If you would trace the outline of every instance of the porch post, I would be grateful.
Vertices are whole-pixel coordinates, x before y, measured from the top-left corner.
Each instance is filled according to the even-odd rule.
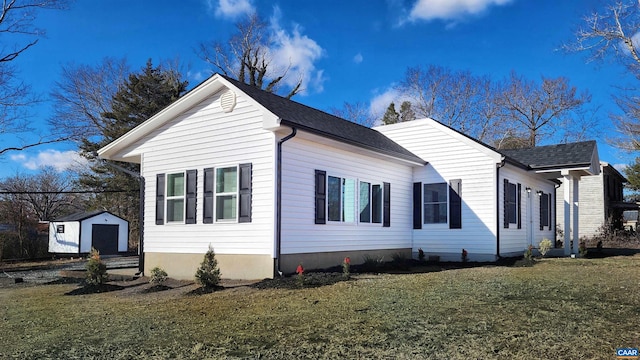
[[[579,186],[580,176],[575,176],[574,174],[572,184],[573,182],[573,204],[572,202],[573,208],[572,212],[573,218],[573,245],[572,254],[579,254]]]
[[[570,187],[572,183],[572,178],[571,174],[567,171],[562,171],[563,178],[564,212],[564,240],[564,255],[568,257],[571,253],[570,240],[571,242],[571,225],[572,221],[571,214],[571,191]]]

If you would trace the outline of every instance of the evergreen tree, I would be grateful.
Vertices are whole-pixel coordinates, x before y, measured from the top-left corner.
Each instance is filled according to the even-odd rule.
[[[632,191],[630,198],[634,199],[638,199],[640,196],[640,158],[636,158],[634,163],[626,167],[624,171],[627,178],[629,182],[626,187]]]
[[[179,98],[186,90],[187,82],[181,80],[181,76],[177,71],[160,67],[153,67],[150,59],[144,68],[138,73],[131,74],[124,82],[114,96],[111,102],[111,110],[101,115],[101,136],[82,139],[80,146],[81,154],[91,161],[91,171],[81,174],[78,181],[81,187],[96,191],[96,195],[92,200],[92,208],[104,208],[130,222],[130,239],[134,241],[138,238],[139,198],[139,179],[119,170],[113,166],[109,166],[110,161],[97,161],[95,151],[115,140],[133,128],[146,120]],[[139,174],[139,165],[114,161],[116,165]],[[109,193],[109,191],[127,191],[120,193]],[[130,247],[135,247],[136,243],[130,243]]]
[[[394,102],[391,102],[386,111],[382,119],[382,123],[385,125],[394,124],[399,122],[400,120],[400,114],[396,111]]]
[[[413,109],[412,110],[412,106],[411,102],[407,101],[403,101],[400,108],[399,118],[401,122],[411,121],[416,119],[416,115]]]

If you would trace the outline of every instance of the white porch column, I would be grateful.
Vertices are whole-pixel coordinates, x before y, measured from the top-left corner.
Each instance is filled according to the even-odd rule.
[[[569,256],[571,253],[570,240],[571,242],[571,226],[572,222],[571,213],[571,191],[570,187],[572,183],[572,175],[568,172],[562,171],[563,178],[564,214],[564,240],[564,252],[565,256]]]
[[[575,176],[574,174],[572,184],[573,182],[573,204],[572,202],[573,208],[572,212],[573,220],[573,245],[572,254],[579,254],[579,186],[580,176]]]

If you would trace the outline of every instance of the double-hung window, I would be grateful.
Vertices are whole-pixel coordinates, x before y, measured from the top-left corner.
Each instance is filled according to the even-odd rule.
[[[356,180],[351,179],[329,176],[327,189],[328,191],[328,220],[330,221],[354,223],[355,221],[356,191]]]
[[[238,169],[237,166],[216,168],[215,184],[215,197],[216,221],[233,221],[237,219],[237,214],[238,210],[237,206],[238,190]]]
[[[359,201],[359,223],[382,223],[382,187],[378,184],[372,184],[368,182],[360,182]]]
[[[183,223],[185,219],[184,215],[185,211],[185,175],[183,171],[179,173],[175,173],[167,174],[166,187],[166,221],[169,223]]]
[[[521,190],[521,184],[510,183],[508,179],[504,179],[504,199],[503,203],[504,209],[504,228],[509,228],[511,224],[517,224],[517,228],[521,230],[521,198],[520,194]]]
[[[448,211],[447,204],[447,197],[448,187],[447,183],[434,183],[430,184],[424,184],[424,224],[439,224],[441,223],[446,224]]]

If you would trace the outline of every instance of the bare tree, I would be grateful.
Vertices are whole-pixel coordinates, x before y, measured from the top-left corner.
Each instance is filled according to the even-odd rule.
[[[45,168],[33,175],[17,174],[0,182],[0,216],[2,223],[13,226],[12,237],[16,240],[11,251],[17,257],[42,255],[42,244],[38,242],[38,221],[49,221],[74,211],[77,206],[81,206],[82,199],[81,195],[68,193],[71,189],[73,183],[70,175],[66,173],[60,173],[51,168]]]
[[[615,60],[627,67],[636,78],[640,80],[640,51],[637,36],[640,31],[640,0],[611,0],[606,2],[603,8],[583,18],[582,26],[575,33],[576,37],[575,41],[564,46],[565,50],[576,52],[587,52],[590,60],[601,60],[610,56]],[[620,135],[609,139],[613,145],[626,150],[640,150],[640,98],[637,87],[625,88],[619,85],[622,94],[614,97],[615,101],[625,114],[610,116]]]
[[[334,115],[342,118],[359,124],[368,127],[373,127],[376,123],[376,116],[372,115],[369,108],[365,103],[359,102],[352,103],[344,102],[342,108],[331,108],[330,112]]]
[[[219,42],[201,43],[197,52],[200,58],[212,65],[223,74],[244,83],[261,88],[269,92],[277,92],[282,80],[287,76],[289,68],[283,69],[274,68],[270,53],[269,42],[270,36],[266,22],[254,13],[236,24],[237,32],[225,43]],[[301,90],[302,78],[300,78],[286,96],[286,98],[291,98]]]
[[[44,31],[34,26],[34,22],[38,11],[44,9],[61,9],[67,7],[67,0],[5,0],[0,3],[0,35],[15,35],[16,42],[9,46],[7,41],[0,49],[0,134],[10,134],[16,135],[34,132],[27,123],[28,107],[38,101],[38,97],[32,94],[30,86],[19,79],[17,70],[12,62],[22,54],[37,43],[40,37],[44,36]],[[0,155],[8,151],[19,150],[43,144],[59,141],[62,139],[48,136],[43,136],[36,140],[32,140],[28,142],[23,142],[19,145],[0,148]]]
[[[468,71],[453,71],[445,67],[430,65],[426,67],[412,67],[407,69],[403,81],[399,83],[397,90],[411,101],[412,108],[417,118],[430,117],[482,141],[492,141],[503,134],[502,130],[501,117],[497,116],[497,106],[495,102],[497,91],[490,78],[485,76],[475,76]]]
[[[511,122],[513,128],[522,128],[527,134],[528,146],[535,147],[540,138],[553,136],[562,130],[561,124],[571,123],[576,111],[581,109],[583,105],[590,102],[591,98],[587,92],[578,94],[576,88],[571,86],[566,78],[560,77],[554,79],[542,77],[541,83],[534,82],[512,72],[502,87],[502,92],[497,99],[503,120]],[[572,127],[567,127],[568,131]]]
[[[105,58],[97,66],[68,64],[62,67],[60,80],[56,82],[55,87],[51,94],[55,104],[54,116],[48,121],[51,127],[58,130],[62,135],[77,142],[83,139],[102,135],[106,125],[103,114],[110,112],[112,99],[130,73],[130,69],[125,59]]]

